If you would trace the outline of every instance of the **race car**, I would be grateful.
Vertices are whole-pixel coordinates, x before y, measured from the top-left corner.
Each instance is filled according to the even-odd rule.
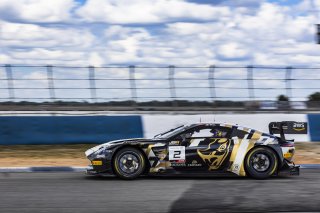
[[[269,133],[264,133],[260,131],[241,126],[221,123],[201,123],[179,126],[175,128],[157,135],[150,139],[137,138],[112,141],[96,146],[86,151],[85,153],[91,164],[87,170],[87,174],[100,175],[115,175],[123,179],[134,179],[142,175],[161,175],[196,174],[200,175],[219,174],[231,174],[241,176],[247,176],[258,179],[264,179],[274,175],[282,174],[299,175],[299,167],[294,164],[292,160],[295,151],[294,140],[285,140],[285,134],[305,134],[307,130],[307,123],[295,122],[273,122],[269,124]]]

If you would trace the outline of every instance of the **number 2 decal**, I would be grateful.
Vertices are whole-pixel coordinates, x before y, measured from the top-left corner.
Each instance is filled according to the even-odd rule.
[[[183,146],[169,146],[169,160],[185,160],[185,147]]]
[[[181,152],[182,151],[174,151],[174,153],[173,157],[176,158],[180,158]]]

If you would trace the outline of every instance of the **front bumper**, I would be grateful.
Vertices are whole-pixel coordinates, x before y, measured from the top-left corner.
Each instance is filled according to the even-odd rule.
[[[94,169],[92,165],[89,165],[86,170],[86,174],[91,175],[96,175],[100,173]]]
[[[113,174],[112,166],[110,161],[105,159],[101,159],[102,158],[98,159],[93,159],[91,162],[92,164],[88,166],[86,170],[86,174],[90,175],[107,174]],[[102,162],[97,164],[96,162]]]
[[[100,150],[99,153],[89,152],[87,152],[91,150],[88,150],[86,153],[88,159],[91,163],[88,168],[87,167],[86,173],[90,175],[107,174],[113,174],[112,163],[111,164],[112,158],[112,154],[113,154],[112,150]]]

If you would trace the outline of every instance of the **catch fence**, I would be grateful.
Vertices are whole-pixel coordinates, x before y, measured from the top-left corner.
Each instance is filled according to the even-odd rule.
[[[98,103],[118,101],[131,101],[135,103],[153,101],[177,101],[202,102],[231,101],[276,101],[279,95],[285,95],[291,101],[307,101],[310,94],[320,91],[320,75],[319,68],[277,67],[253,66],[209,66],[205,67],[179,66],[111,66],[100,67],[88,66],[53,66],[9,65],[0,65],[0,102],[19,102],[24,101],[41,103],[42,102],[79,102]]]

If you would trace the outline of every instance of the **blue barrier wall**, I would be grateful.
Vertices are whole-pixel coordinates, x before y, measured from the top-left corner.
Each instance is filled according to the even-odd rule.
[[[311,141],[320,141],[320,114],[308,114],[309,131],[310,135]]]
[[[3,145],[30,144],[61,144],[84,143],[100,143],[118,139],[143,137],[143,130],[141,117],[133,115],[134,116],[0,116],[0,144]]]

